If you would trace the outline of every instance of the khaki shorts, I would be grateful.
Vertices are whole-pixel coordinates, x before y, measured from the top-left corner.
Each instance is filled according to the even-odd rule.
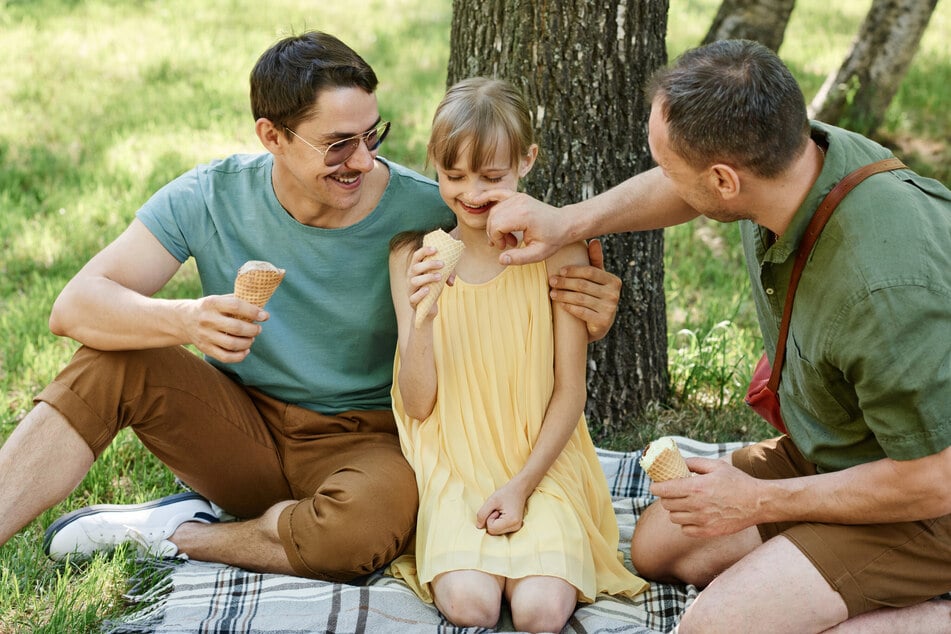
[[[919,603],[951,591],[951,515],[923,521],[868,525],[839,525],[807,522],[766,524],[758,526],[763,542],[781,533],[798,547],[846,603],[850,618],[883,607],[903,607]],[[759,479],[779,479],[814,475],[817,468],[803,457],[787,435],[740,449],[733,454],[733,465]]]
[[[82,347],[54,381],[36,397],[62,413],[98,457],[123,427],[131,428],[147,448],[188,485],[232,514],[242,518],[256,518],[278,502],[297,501],[283,510],[278,520],[278,533],[289,561],[299,576],[345,582],[378,569],[400,554],[414,533],[417,506],[417,488],[413,471],[402,455],[392,411],[356,411],[325,415],[283,402],[242,386],[185,348],[104,352]]]

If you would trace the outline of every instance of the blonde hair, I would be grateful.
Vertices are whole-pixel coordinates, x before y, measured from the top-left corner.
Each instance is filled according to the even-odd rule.
[[[467,149],[470,169],[478,171],[492,160],[501,144],[507,143],[511,157],[511,165],[516,165],[518,161],[529,153],[534,141],[534,136],[529,108],[524,99],[511,83],[503,80],[480,77],[474,77],[457,82],[447,92],[435,111],[430,139],[427,148],[427,161],[448,169],[455,165],[464,146],[468,143]]]

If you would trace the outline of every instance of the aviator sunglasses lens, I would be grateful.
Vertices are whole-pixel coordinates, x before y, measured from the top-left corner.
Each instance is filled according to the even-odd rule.
[[[332,167],[341,164],[350,158],[355,152],[362,138],[360,137],[339,141],[329,146],[325,155],[325,166]]]
[[[376,128],[365,133],[365,134],[339,141],[329,146],[325,155],[325,166],[332,167],[341,164],[349,159],[356,151],[361,141],[365,141],[368,151],[373,151],[377,150],[389,131],[390,123],[386,122]]]

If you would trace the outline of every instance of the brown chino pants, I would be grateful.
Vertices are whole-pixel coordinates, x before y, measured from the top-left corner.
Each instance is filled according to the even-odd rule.
[[[344,582],[378,569],[402,552],[414,530],[417,507],[417,491],[414,474],[402,454],[391,411],[352,411],[334,415],[324,415],[273,399],[254,389],[245,388],[185,348],[106,352],[83,347],[53,382],[36,397],[62,413],[98,457],[122,428],[130,427],[149,450],[191,487],[236,517],[253,519],[278,502],[296,500],[281,513],[278,527],[282,545],[295,571],[301,576]]]

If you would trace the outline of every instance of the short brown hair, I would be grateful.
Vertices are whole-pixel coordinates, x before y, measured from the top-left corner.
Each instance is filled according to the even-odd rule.
[[[748,169],[763,177],[773,177],[784,171],[804,150],[809,137],[809,125],[804,98],[799,86],[789,70],[775,53],[759,43],[747,40],[722,40],[683,53],[671,67],[658,71],[649,84],[648,95],[652,102],[661,107],[673,150],[695,168],[704,168],[716,162],[724,162]]]
[[[469,162],[471,169],[477,171],[493,158],[500,142],[508,142],[513,165],[528,153],[534,142],[534,135],[529,108],[520,93],[507,81],[482,77],[475,77],[460,81],[450,88],[438,106],[434,115],[431,134],[427,149],[427,160],[445,167],[450,167],[456,163],[463,145],[469,141]]]
[[[338,38],[323,32],[312,31],[280,40],[261,55],[250,74],[250,96],[252,113],[255,119],[267,118],[278,127],[295,128],[297,124],[311,114],[320,93],[328,88],[355,87],[373,94],[378,83],[375,73],[367,62]]]

